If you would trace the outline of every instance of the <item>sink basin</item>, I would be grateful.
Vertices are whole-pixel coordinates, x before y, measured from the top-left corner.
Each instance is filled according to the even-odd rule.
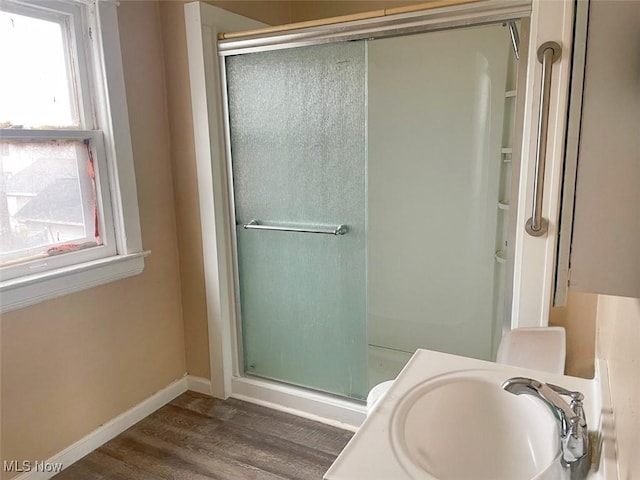
[[[550,478],[558,478],[560,444],[557,423],[549,408],[530,396],[515,396],[500,388],[505,378],[495,372],[478,370],[461,372],[439,376],[417,385],[401,399],[390,420],[391,443],[395,455],[410,478],[448,480],[524,480]]]

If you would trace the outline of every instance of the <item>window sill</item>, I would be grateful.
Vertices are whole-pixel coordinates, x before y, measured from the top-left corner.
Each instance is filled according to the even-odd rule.
[[[144,257],[150,254],[150,250],[131,254],[114,256],[46,272],[9,280],[0,281],[0,314],[32,305],[50,299],[91,288],[142,273],[144,266]]]

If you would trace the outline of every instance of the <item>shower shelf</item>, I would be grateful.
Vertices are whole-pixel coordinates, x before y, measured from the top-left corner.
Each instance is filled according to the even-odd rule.
[[[509,203],[501,201],[499,201],[498,204],[498,208],[501,210],[505,210],[505,211],[509,210]]]
[[[502,159],[504,163],[511,163],[512,159],[511,156],[513,152],[513,149],[509,147],[502,147],[501,150]]]
[[[496,261],[500,264],[505,264],[506,262],[506,255],[504,251],[500,250],[499,250],[495,253],[494,257]]]
[[[505,92],[505,97],[508,98],[512,98],[516,97],[516,90],[510,90]]]

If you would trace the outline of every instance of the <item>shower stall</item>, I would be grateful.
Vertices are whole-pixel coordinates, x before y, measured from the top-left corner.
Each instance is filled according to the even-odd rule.
[[[194,120],[207,119],[201,133],[209,147],[199,161],[199,181],[204,235],[216,241],[210,249],[205,247],[205,263],[218,275],[208,298],[216,313],[210,316],[211,358],[214,395],[258,396],[271,404],[292,401],[287,408],[306,409],[295,397],[345,408],[365,398],[372,385],[395,377],[418,347],[493,361],[504,328],[544,324],[544,305],[522,312],[521,305],[543,303],[540,269],[548,270],[554,238],[541,236],[535,241],[523,234],[520,226],[531,207],[536,108],[540,97],[540,67],[528,50],[550,31],[530,21],[532,3],[509,0],[458,5],[336,26],[224,36],[222,23],[241,24],[240,17],[218,11],[208,17],[194,7],[191,23],[201,22],[202,31],[190,35],[190,51],[204,58],[203,68],[191,68],[194,105]],[[549,145],[562,144],[561,104],[566,100],[566,81],[556,69],[558,89],[553,98]],[[551,1],[537,7],[537,20],[554,17],[566,45],[570,44],[571,11]],[[548,160],[547,170],[558,173],[561,161]],[[552,184],[546,194],[559,195]]]
[[[491,360],[502,331],[512,158],[504,154],[511,148],[517,67],[508,27],[496,24],[386,38],[332,43],[225,56],[225,60],[239,297],[244,372],[361,400],[373,384],[395,377],[417,347]]]

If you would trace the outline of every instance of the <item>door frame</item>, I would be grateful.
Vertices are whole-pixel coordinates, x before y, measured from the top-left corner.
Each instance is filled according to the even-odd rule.
[[[522,153],[517,203],[518,207],[516,225],[511,328],[547,326],[556,272],[556,250],[559,227],[559,217],[565,146],[573,40],[574,14],[574,2],[570,0],[556,1],[533,0],[528,51],[529,51],[525,92],[525,106],[523,120]],[[542,215],[548,222],[548,233],[536,238],[526,233],[524,227],[531,214],[533,202],[538,113],[541,87],[542,67],[536,53],[539,45],[551,40],[557,42],[562,48],[561,57],[553,64],[550,101]]]

